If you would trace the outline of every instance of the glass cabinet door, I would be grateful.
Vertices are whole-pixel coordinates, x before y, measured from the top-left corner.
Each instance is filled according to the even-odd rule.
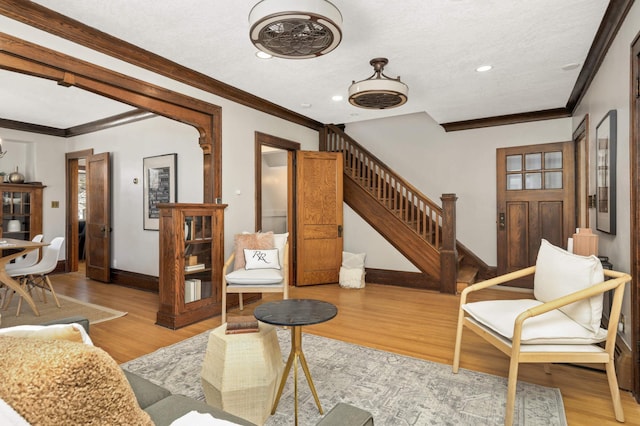
[[[31,231],[30,227],[31,207],[30,192],[8,191],[2,191],[2,233],[3,237],[24,240],[29,240]]]
[[[212,259],[212,217],[208,215],[204,216],[193,215],[184,217],[185,248],[184,255],[184,265],[185,272],[184,287],[184,300],[185,304],[194,302],[211,297],[213,293],[211,277]]]

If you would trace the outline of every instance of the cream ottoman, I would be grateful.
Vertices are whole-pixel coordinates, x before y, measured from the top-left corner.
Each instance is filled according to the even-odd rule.
[[[284,368],[283,360],[276,332],[276,327],[259,322],[259,332],[225,335],[226,323],[210,332],[201,374],[202,384],[207,404],[216,407],[260,425],[264,424],[270,414],[277,387]]]

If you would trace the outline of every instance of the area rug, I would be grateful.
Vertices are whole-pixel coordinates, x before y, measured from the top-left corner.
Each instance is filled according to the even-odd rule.
[[[344,402],[372,412],[376,425],[392,426],[399,425],[504,425],[507,378],[461,369],[457,375],[452,373],[450,366],[303,333],[303,348],[316,389],[325,413],[339,402]],[[210,332],[206,332],[125,363],[121,366],[167,388],[173,393],[181,394],[204,401],[204,394],[201,387],[200,371]],[[514,425],[567,425],[561,394],[558,389],[518,381]],[[315,425],[321,418],[303,372],[299,369],[299,425]],[[276,414],[269,417],[266,426],[293,425],[294,402],[293,397],[293,373],[287,380]],[[285,361],[290,349],[290,331],[278,329],[278,337]]]
[[[39,296],[34,293],[33,299],[40,313],[40,316],[36,316],[29,305],[23,301],[19,317],[15,316],[19,297],[14,295],[7,309],[1,311],[2,319],[1,317],[0,328],[11,327],[9,326],[39,324],[58,319],[74,316],[82,316],[88,319],[90,324],[94,324],[110,320],[121,317],[128,313],[116,310],[102,306],[85,302],[63,295],[57,294],[61,307],[57,307],[50,293],[47,293],[47,303],[44,303]]]

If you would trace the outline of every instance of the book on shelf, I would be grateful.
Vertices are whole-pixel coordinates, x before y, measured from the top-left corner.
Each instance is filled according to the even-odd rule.
[[[200,279],[186,279],[185,282],[185,303],[190,303],[201,299],[201,291],[202,285]]]
[[[191,265],[185,265],[185,271],[188,272],[196,271],[205,269],[205,264],[203,263],[197,263],[199,264]]]
[[[259,326],[258,321],[255,317],[251,316],[237,316],[233,317],[227,317],[227,322],[225,334],[235,334],[255,332],[259,332]]]

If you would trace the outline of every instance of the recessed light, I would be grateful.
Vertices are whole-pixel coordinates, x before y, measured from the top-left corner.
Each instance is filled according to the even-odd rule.
[[[484,66],[480,66],[477,68],[476,69],[477,72],[486,72],[492,69],[493,67],[490,65],[482,65]]]
[[[313,105],[310,103],[301,103],[300,107],[301,106],[303,108],[309,108]]]
[[[257,51],[255,54],[258,58],[263,59],[269,59],[273,56],[265,52],[261,51]]]
[[[343,100],[344,99],[342,95],[334,95],[333,97],[332,95],[332,100],[338,102]]]
[[[568,71],[576,69],[581,66],[580,65],[579,63],[570,63],[561,67],[563,71]]]

